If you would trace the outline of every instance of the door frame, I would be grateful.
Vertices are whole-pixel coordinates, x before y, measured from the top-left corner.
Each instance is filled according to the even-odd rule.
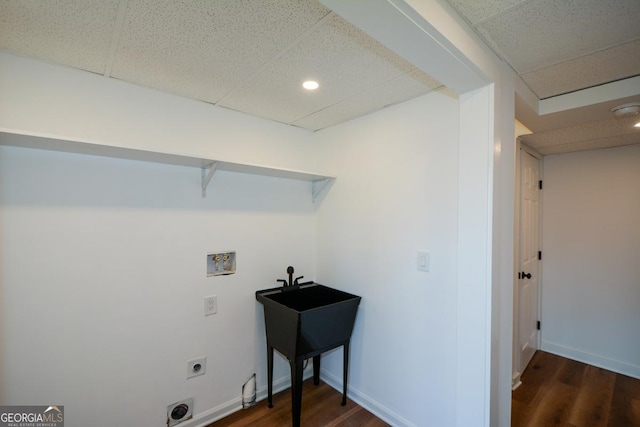
[[[513,269],[514,273],[513,284],[513,337],[512,360],[512,391],[521,386],[521,376],[524,369],[520,370],[521,360],[520,356],[519,341],[519,280],[517,274],[520,270],[520,219],[521,175],[521,152],[524,151],[539,160],[539,179],[543,181],[543,155],[538,152],[534,149],[521,143],[519,136],[516,140],[516,150],[517,156],[515,168],[514,229],[514,246]],[[538,311],[537,316],[541,321],[542,279],[542,262],[539,262],[537,274],[538,274]],[[540,196],[539,205],[539,225],[538,230],[540,246],[540,250],[542,250],[542,208],[543,198]],[[542,330],[540,330],[537,337],[537,348],[540,350]]]

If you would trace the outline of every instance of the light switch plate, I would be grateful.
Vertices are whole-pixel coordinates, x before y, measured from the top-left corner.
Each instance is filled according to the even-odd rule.
[[[417,268],[418,270],[428,272],[430,267],[430,256],[428,252],[421,251],[417,251]]]

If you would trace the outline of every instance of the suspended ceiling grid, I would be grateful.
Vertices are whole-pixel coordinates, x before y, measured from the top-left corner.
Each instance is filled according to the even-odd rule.
[[[143,0],[9,0],[0,3],[0,50],[76,68],[214,104],[268,119],[312,130],[322,129],[441,88],[441,84],[368,36],[315,0],[280,0],[258,1],[226,0],[207,1]],[[516,71],[541,100],[640,75],[640,0],[448,0],[488,45]],[[577,131],[582,126],[612,119],[608,109],[613,103],[593,107],[586,113],[584,109],[532,117],[533,139],[540,133]],[[640,135],[620,120],[617,125],[603,124],[620,143],[637,143]],[[552,145],[564,146],[548,152],[598,148],[593,137],[582,144],[558,137]],[[310,94],[300,88],[302,81],[309,78],[319,80],[321,88]],[[518,115],[524,115],[517,104]]]
[[[199,100],[276,121],[313,130],[321,129],[427,93],[442,85],[314,0],[279,0],[257,1],[219,0],[214,1],[136,0],[86,0],[79,2],[67,0],[9,0],[0,3],[0,50],[72,67]],[[307,79],[316,79],[321,87],[313,93],[303,91],[300,84]]]

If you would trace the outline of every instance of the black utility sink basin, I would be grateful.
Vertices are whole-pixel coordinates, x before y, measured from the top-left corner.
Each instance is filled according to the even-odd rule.
[[[313,358],[314,376],[314,384],[319,384],[320,360],[321,353],[344,345],[343,388],[342,404],[346,405],[349,346],[357,310],[361,297],[312,282],[302,284],[256,291],[256,299],[264,305],[264,310],[267,345],[268,373],[268,404],[272,408],[273,352],[274,348],[288,359],[291,367],[292,389],[292,414],[294,427],[300,426],[300,420],[303,362],[309,358]]]

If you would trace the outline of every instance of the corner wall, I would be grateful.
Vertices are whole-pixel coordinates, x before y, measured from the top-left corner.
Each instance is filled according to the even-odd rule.
[[[509,426],[511,417],[511,388],[513,293],[514,186],[515,144],[513,140],[514,99],[515,91],[527,93],[526,99],[536,98],[510,67],[500,60],[446,1],[394,0],[373,0],[364,4],[334,0],[320,0],[325,4],[422,70],[438,78],[441,82],[461,95],[459,122],[460,129],[459,210],[464,213],[458,228],[460,250],[458,254],[459,270],[458,327],[462,332],[457,349],[457,380],[459,384],[456,400],[456,425]],[[465,290],[470,290],[476,298],[466,297]],[[468,266],[475,267],[471,272],[464,270]]]
[[[638,335],[640,318],[640,144],[599,150],[549,156],[544,158],[544,172],[542,240],[543,250],[542,327],[542,349],[587,363],[635,377],[640,379],[640,341]]]

